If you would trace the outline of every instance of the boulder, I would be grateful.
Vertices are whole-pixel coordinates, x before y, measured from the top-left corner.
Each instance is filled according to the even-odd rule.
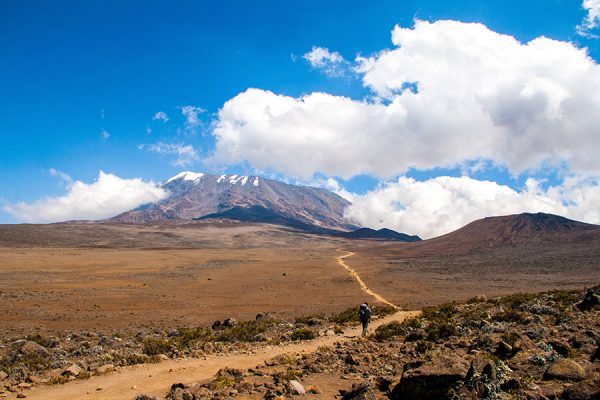
[[[585,379],[587,375],[586,371],[581,365],[574,361],[570,359],[559,359],[551,364],[544,375],[544,379],[549,380],[559,380],[580,381]]]
[[[230,328],[234,327],[238,325],[238,321],[236,319],[232,318],[228,318],[223,321],[223,325],[228,328]]]
[[[219,330],[224,328],[223,323],[219,320],[215,320],[212,324],[211,328],[214,330]]]
[[[507,343],[503,341],[500,341],[497,346],[494,354],[500,358],[500,359],[505,360],[509,358],[513,355],[513,347]]]
[[[597,306],[600,304],[600,300],[598,296],[590,289],[588,289],[587,293],[582,301],[576,304],[577,308],[581,311],[588,311]]]
[[[2,371],[0,371],[0,382],[4,380],[8,377],[8,374],[6,372]]]
[[[445,398],[450,389],[460,386],[465,381],[470,364],[465,360],[457,356],[439,354],[432,357],[431,361],[426,362],[419,366],[413,369],[407,369],[403,372],[401,380],[393,389],[390,398],[393,400],[410,399],[421,400],[430,400]]]
[[[359,384],[353,384],[351,391],[347,392],[343,395],[342,400],[376,400],[375,392],[370,383],[368,382],[364,382]]]
[[[97,369],[97,373],[102,374],[106,373],[111,372],[114,370],[114,365],[112,364],[106,364],[101,366]]]
[[[79,375],[81,373],[82,369],[76,364],[72,364],[62,372],[62,375],[67,376],[71,376],[75,377]]]
[[[289,392],[293,395],[306,395],[306,391],[304,387],[299,381],[295,380],[291,380],[288,382],[288,386]]]
[[[27,356],[37,355],[44,356],[48,355],[48,352],[46,348],[33,341],[26,341],[21,347],[19,351],[23,354]]]

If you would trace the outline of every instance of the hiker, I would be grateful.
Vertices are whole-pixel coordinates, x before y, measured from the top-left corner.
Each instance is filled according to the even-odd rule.
[[[366,336],[367,332],[368,325],[371,317],[372,311],[369,306],[367,302],[364,303],[359,306],[359,311],[358,315],[362,325],[363,330],[362,333],[362,337]]]

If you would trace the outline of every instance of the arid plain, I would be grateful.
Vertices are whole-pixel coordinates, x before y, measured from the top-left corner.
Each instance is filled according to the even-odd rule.
[[[367,285],[393,302],[409,310],[453,300],[461,301],[481,294],[491,296],[524,291],[530,292],[560,288],[579,288],[600,283],[600,248],[596,242],[514,246],[490,250],[426,246],[428,241],[415,244],[349,240],[304,233],[273,225],[226,222],[201,222],[184,224],[134,225],[73,223],[68,224],[1,226],[0,234],[0,335],[5,336],[72,330],[134,330],[141,327],[167,328],[208,324],[214,320],[226,318],[251,319],[258,313],[270,313],[283,318],[319,313],[338,312],[368,299],[354,280],[335,260],[341,253],[350,251],[356,253],[345,261],[360,274]]]

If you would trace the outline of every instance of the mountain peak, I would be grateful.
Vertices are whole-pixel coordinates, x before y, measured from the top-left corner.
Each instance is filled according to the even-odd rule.
[[[306,225],[311,225],[331,229],[353,230],[357,227],[344,217],[344,209],[351,203],[332,192],[319,188],[292,185],[278,181],[255,176],[232,174],[215,175],[189,171],[183,171],[163,182],[163,187],[171,193],[169,197],[157,203],[145,205],[119,215],[110,220],[114,222],[141,223],[153,223],[164,220],[191,220],[210,215],[223,213],[229,210],[245,209],[254,206],[259,206],[287,219],[292,219]]]

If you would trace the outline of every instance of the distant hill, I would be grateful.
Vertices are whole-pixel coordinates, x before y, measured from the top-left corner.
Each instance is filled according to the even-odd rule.
[[[245,220],[254,220],[260,222],[282,223],[286,225],[301,224],[322,228],[348,231],[359,228],[344,218],[344,209],[352,203],[325,189],[313,187],[293,185],[256,176],[224,175],[213,175],[194,172],[183,172],[169,179],[163,184],[163,188],[172,193],[170,197],[158,203],[146,205],[119,215],[106,221],[113,222],[138,224],[143,223],[155,223],[171,220],[190,220],[230,212],[230,217],[241,212],[246,213]],[[271,215],[263,214],[265,210],[270,210]],[[254,210],[255,216],[247,210]],[[253,209],[261,206],[264,210]]]
[[[593,242],[597,241],[600,246],[600,226],[568,219],[557,215],[541,213],[525,213],[513,215],[483,218],[475,221],[457,230],[441,236],[405,246],[399,249],[404,255],[457,254],[466,254],[470,252],[485,251],[496,249],[530,246],[535,246],[539,247],[564,245]]]
[[[365,239],[386,240],[408,242],[414,242],[419,241],[422,239],[415,235],[409,235],[402,233],[397,232],[393,230],[385,228],[378,230],[367,228],[361,228],[352,232],[344,233],[343,236],[347,238],[356,239]]]

